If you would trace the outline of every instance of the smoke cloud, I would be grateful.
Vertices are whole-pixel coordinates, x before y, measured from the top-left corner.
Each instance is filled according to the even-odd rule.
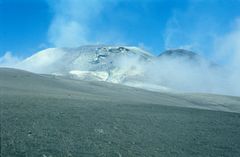
[[[232,92],[236,94],[240,95],[240,48],[240,19],[238,18],[235,22],[234,26],[233,27],[233,31],[232,31],[224,36],[217,39],[215,47],[216,50],[215,55],[217,60],[223,64],[226,71],[225,78],[229,81],[223,83],[227,84],[230,89],[231,87],[233,91]]]
[[[205,92],[225,94],[236,95],[240,96],[240,31],[240,19],[236,19],[234,23],[231,31],[221,36],[217,36],[213,42],[214,44],[212,53],[214,57],[212,59],[217,65],[212,67],[211,65],[210,67],[204,62],[202,62],[197,66],[191,62],[185,61],[187,60],[163,59],[158,62],[153,63],[154,65],[149,67],[148,71],[154,82],[165,85],[172,88],[185,91],[198,92]],[[173,30],[169,32],[174,33]]]
[[[21,59],[20,58],[13,55],[12,54],[11,52],[7,52],[1,57],[0,58],[0,67],[13,67],[18,63],[19,63]]]
[[[92,37],[91,36],[91,32],[89,28],[89,23],[90,23],[92,19],[96,18],[101,12],[103,10],[104,6],[108,4],[106,0],[80,0],[82,1],[76,0],[57,0],[53,1],[49,1],[49,5],[50,5],[54,12],[54,18],[49,29],[49,42],[55,46],[58,47],[74,47],[83,45],[88,44],[96,43]]]

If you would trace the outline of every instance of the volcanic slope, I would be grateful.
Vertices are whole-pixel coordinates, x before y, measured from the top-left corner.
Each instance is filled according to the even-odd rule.
[[[105,82],[83,81],[50,75],[40,75],[20,70],[5,68],[0,68],[0,89],[1,135],[1,156],[5,157],[18,156],[40,156],[44,157],[55,156],[153,156],[163,156],[167,157],[178,156],[232,156],[240,156],[240,98],[220,95],[202,94],[166,93],[152,92],[144,90]]]

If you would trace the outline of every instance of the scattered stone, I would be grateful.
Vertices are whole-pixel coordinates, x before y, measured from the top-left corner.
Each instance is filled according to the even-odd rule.
[[[32,132],[30,131],[28,131],[28,136],[31,136],[32,134]]]
[[[95,132],[99,134],[103,134],[104,132],[104,130],[102,129],[95,129]]]

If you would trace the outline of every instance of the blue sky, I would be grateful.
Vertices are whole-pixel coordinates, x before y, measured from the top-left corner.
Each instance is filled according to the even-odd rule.
[[[134,45],[142,47],[156,54],[166,49],[173,48],[184,48],[196,51],[206,56],[210,56],[215,49],[216,39],[224,36],[234,29],[236,21],[240,16],[240,0],[114,0],[66,0],[0,0],[0,56],[2,56],[8,51],[17,56],[22,57],[28,56],[40,50],[50,47],[55,47],[78,46],[86,44],[119,44]]]

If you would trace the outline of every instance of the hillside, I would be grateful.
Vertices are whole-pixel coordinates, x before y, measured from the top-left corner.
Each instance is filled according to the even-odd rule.
[[[1,156],[80,156],[159,156],[159,154],[163,156],[238,156],[240,148],[239,134],[240,128],[240,98],[220,95],[202,94],[165,93],[153,92],[140,89],[105,82],[95,81],[81,81],[60,76],[35,74],[28,72],[14,69],[0,68],[0,91],[1,123]]]

